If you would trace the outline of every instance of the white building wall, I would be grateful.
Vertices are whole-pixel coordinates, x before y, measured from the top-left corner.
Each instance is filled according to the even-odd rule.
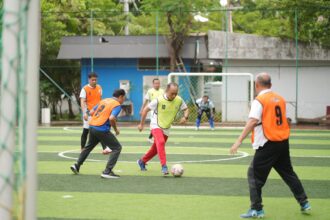
[[[246,121],[249,111],[249,84],[250,78],[246,76],[223,76],[222,97],[222,121],[226,121],[237,122]],[[242,72],[246,73],[246,71],[236,71],[236,73]],[[233,72],[232,70],[228,72]]]
[[[314,118],[324,116],[326,113],[326,106],[330,106],[330,65],[324,62],[313,61],[300,61],[298,80],[298,118]],[[228,72],[238,73],[241,72],[247,72],[255,75],[261,72],[267,72],[272,76],[273,91],[274,91],[282,95],[287,101],[287,115],[295,121],[296,117],[295,113],[296,95],[296,74],[295,61],[272,61],[242,60],[230,60],[228,63]],[[246,102],[245,94],[248,94],[248,79],[240,78],[234,79],[228,79],[228,93],[227,97],[228,101],[227,112],[227,121],[245,121],[247,118],[246,107],[245,100]],[[223,119],[225,119],[226,113],[226,106],[223,102]],[[223,99],[225,103],[225,92],[223,92]],[[226,90],[226,86],[224,82],[223,87],[224,91]],[[234,101],[231,104],[230,100]]]
[[[321,117],[326,115],[326,106],[330,106],[330,68],[314,67],[312,68],[302,68],[299,72],[299,77],[298,79],[299,83],[298,92],[299,90],[298,97],[298,118],[312,118]]]

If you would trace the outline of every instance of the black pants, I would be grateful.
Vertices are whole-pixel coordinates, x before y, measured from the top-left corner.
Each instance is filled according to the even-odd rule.
[[[199,107],[198,112],[198,113],[197,117],[200,121],[203,113],[204,112],[205,112],[208,119],[210,120],[211,116],[212,118],[211,111],[210,109],[205,109],[207,110],[203,109],[200,109]]]
[[[81,149],[83,149],[85,147],[87,140],[89,132],[89,129],[83,128],[83,131],[81,137]]]
[[[83,128],[83,131],[81,137],[81,150],[85,147],[87,140],[89,132],[89,129]],[[101,141],[102,148],[105,149],[106,147],[106,145],[102,142]]]
[[[252,161],[248,170],[248,179],[250,194],[251,205],[251,209],[261,210],[263,206],[262,205],[262,188],[266,182],[268,176],[270,172],[272,167],[273,167],[289,187],[294,195],[298,203],[302,204],[307,201],[307,197],[305,193],[304,189],[298,177],[294,171],[291,163],[289,149],[289,144],[288,140],[278,142],[273,142],[269,141],[262,147],[257,150]]]
[[[90,153],[99,142],[101,141],[102,145],[109,146],[109,147],[112,151],[109,157],[106,167],[104,171],[105,173],[109,173],[113,168],[116,164],[118,159],[121,152],[122,147],[115,136],[109,131],[107,132],[101,132],[96,130],[90,127],[90,131],[89,140],[87,144],[83,149],[78,159],[77,164],[80,167],[84,162],[87,158]]]

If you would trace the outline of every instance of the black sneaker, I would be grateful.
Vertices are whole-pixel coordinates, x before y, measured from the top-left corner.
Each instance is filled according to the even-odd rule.
[[[101,175],[102,179],[103,178],[109,179],[120,178],[120,176],[116,174],[112,171],[111,171],[108,173],[103,172]]]
[[[71,171],[75,174],[79,174],[79,166],[76,164],[75,164],[70,167]]]

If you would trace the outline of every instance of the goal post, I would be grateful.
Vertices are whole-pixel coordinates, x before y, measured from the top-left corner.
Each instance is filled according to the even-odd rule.
[[[1,56],[1,65],[0,110],[0,168],[0,219],[7,220],[12,219],[12,213],[14,197],[13,195],[14,189],[14,181],[15,175],[14,166],[15,164],[14,157],[16,137],[15,124],[17,117],[16,113],[17,105],[16,100],[17,96],[18,70],[19,45],[17,41],[19,33],[19,23],[17,22],[15,14],[19,14],[19,1],[7,1],[9,0],[3,2],[2,23]],[[5,26],[9,25],[11,30]]]
[[[194,104],[197,98],[200,98],[204,95],[208,95],[215,105],[218,114],[215,114],[216,121],[229,122],[241,122],[246,121],[248,112],[251,102],[254,98],[254,75],[250,73],[220,73],[198,72],[191,73],[189,72],[171,72],[168,76],[168,83],[173,82],[178,82],[180,91],[178,92],[186,102],[192,115],[189,119],[191,123],[197,116],[197,111]],[[216,86],[219,89],[215,89]]]
[[[39,70],[40,66],[41,26],[40,22],[41,20],[41,1],[37,0],[31,0],[29,3],[29,9],[27,13],[28,22],[27,23],[27,40],[29,43],[27,54],[27,59],[26,74],[27,78],[26,83],[26,90],[27,94],[26,99],[28,104],[27,107],[28,116],[26,122],[27,137],[26,138],[26,159],[26,179],[24,185],[26,189],[25,191],[24,208],[24,220],[37,219],[37,147],[37,132],[39,113]]]
[[[37,219],[36,212],[37,170],[36,168],[37,160],[37,133],[39,106],[39,71],[40,49],[40,1],[36,0],[4,0],[1,10],[1,43],[0,84],[0,168],[0,220],[20,219],[31,220]]]

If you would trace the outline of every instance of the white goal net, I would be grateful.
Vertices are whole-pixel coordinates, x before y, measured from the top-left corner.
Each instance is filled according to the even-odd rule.
[[[249,73],[204,73],[206,72],[196,73],[174,72],[168,75],[168,82],[175,82],[179,84],[179,94],[185,101],[189,107],[190,113],[189,121],[194,122],[197,117],[197,113],[198,109],[196,105],[196,100],[206,95],[214,104],[215,107],[214,122],[246,122],[250,108],[250,104],[254,97],[254,79],[253,74]],[[208,122],[205,114],[202,118],[202,123]]]

